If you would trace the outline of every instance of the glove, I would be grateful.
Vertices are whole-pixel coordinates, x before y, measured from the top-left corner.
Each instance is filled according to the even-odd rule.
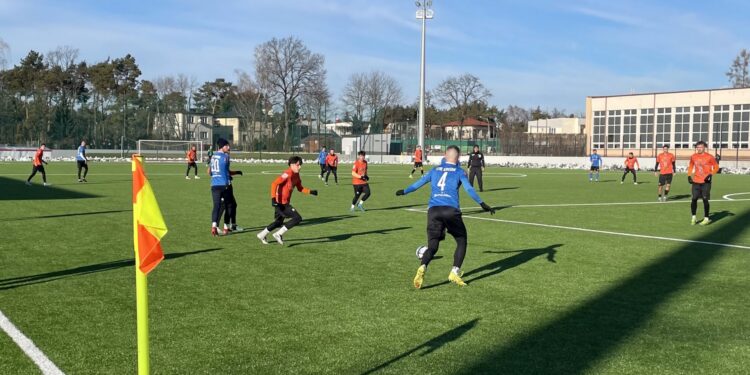
[[[396,192],[396,196],[400,196],[405,195],[405,193],[403,189],[401,189]]]
[[[693,184],[693,181],[692,176],[688,176],[688,182],[689,184]]]
[[[705,179],[704,182],[706,183],[710,183],[712,179],[712,175],[709,174]]]
[[[485,203],[483,201],[480,205],[483,210],[490,212],[490,214],[494,215],[496,210]]]
[[[365,175],[363,175],[362,174],[361,179],[365,181],[369,181],[369,176]]]
[[[272,198],[271,200],[273,208],[274,207],[278,206],[278,203],[275,198]]]
[[[316,196],[318,195],[318,191],[316,190],[310,190],[310,194]]]
[[[234,174],[242,176],[243,174],[243,172],[241,171],[235,171]]]

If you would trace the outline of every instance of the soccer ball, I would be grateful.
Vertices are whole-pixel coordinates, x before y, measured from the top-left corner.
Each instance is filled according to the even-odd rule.
[[[424,254],[427,250],[428,249],[427,246],[419,246],[416,250],[416,257],[421,260]]]

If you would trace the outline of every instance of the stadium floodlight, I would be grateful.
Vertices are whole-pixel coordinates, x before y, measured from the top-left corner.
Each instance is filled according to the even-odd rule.
[[[432,4],[432,0],[418,0],[414,2],[418,9],[416,13],[416,18],[422,20],[421,35],[421,52],[420,75],[419,111],[418,116],[418,144],[424,147],[425,121],[425,44],[426,22],[427,19],[432,19],[434,14],[431,8]]]

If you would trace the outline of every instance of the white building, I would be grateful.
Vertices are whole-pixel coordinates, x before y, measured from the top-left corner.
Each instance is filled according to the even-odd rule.
[[[555,118],[553,119],[548,119],[532,120],[528,122],[527,129],[527,133],[534,134],[582,134],[584,131],[585,119],[577,118]]]

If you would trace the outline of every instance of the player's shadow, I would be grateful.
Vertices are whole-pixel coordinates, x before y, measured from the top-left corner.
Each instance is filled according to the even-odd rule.
[[[48,219],[69,217],[107,214],[127,212],[133,211],[129,209],[127,210],[113,210],[99,211],[87,212],[71,213],[59,214],[47,215],[35,216],[16,218],[0,219],[0,221],[16,221],[27,220]]]
[[[318,217],[309,219],[305,218],[299,225],[300,226],[317,225],[330,223],[355,217],[354,215],[350,215],[336,215],[324,217]]]
[[[0,201],[7,200],[46,200],[94,198],[99,196],[93,194],[78,192],[60,188],[53,185],[45,187],[40,184],[41,176],[35,176],[34,184],[31,186],[27,186],[24,180],[12,179],[4,177],[0,177],[0,191],[3,191],[0,195]]]
[[[681,195],[676,195],[668,196],[668,199],[671,200],[677,200],[686,199],[691,197],[691,195],[687,194],[679,194]]]
[[[295,242],[289,245],[288,247],[292,247],[302,245],[306,245],[318,243],[325,243],[332,242],[345,241],[353,237],[360,236],[364,236],[374,234],[388,234],[391,232],[409,229],[412,227],[395,227],[397,228],[382,229],[359,232],[345,233],[323,237],[307,238],[295,239]]]
[[[727,217],[731,216],[735,216],[735,214],[729,211],[724,210],[722,211],[716,212],[710,215],[710,218],[713,223],[717,222]]]
[[[362,375],[370,374],[378,372],[399,361],[417,352],[422,351],[419,355],[424,356],[431,354],[445,345],[459,339],[470,330],[475,327],[479,320],[480,319],[476,318],[444,333],[428,340],[386,361],[381,364],[362,373]]]
[[[520,188],[518,187],[502,187],[500,188],[484,189],[483,192],[490,192],[508,190],[512,190]]]
[[[24,286],[45,283],[72,276],[77,276],[101,272],[127,267],[135,267],[134,259],[124,259],[113,261],[77,267],[64,270],[54,271],[40,274],[16,277],[8,278],[0,280],[0,291],[5,290],[13,289]],[[207,249],[186,252],[168,253],[165,254],[165,260],[171,260],[193,255],[217,251],[223,248],[211,248]]]
[[[406,205],[387,207],[377,208],[367,209],[367,211],[385,211],[402,209],[418,207],[423,207],[426,205],[422,204],[408,204],[410,205]]]

